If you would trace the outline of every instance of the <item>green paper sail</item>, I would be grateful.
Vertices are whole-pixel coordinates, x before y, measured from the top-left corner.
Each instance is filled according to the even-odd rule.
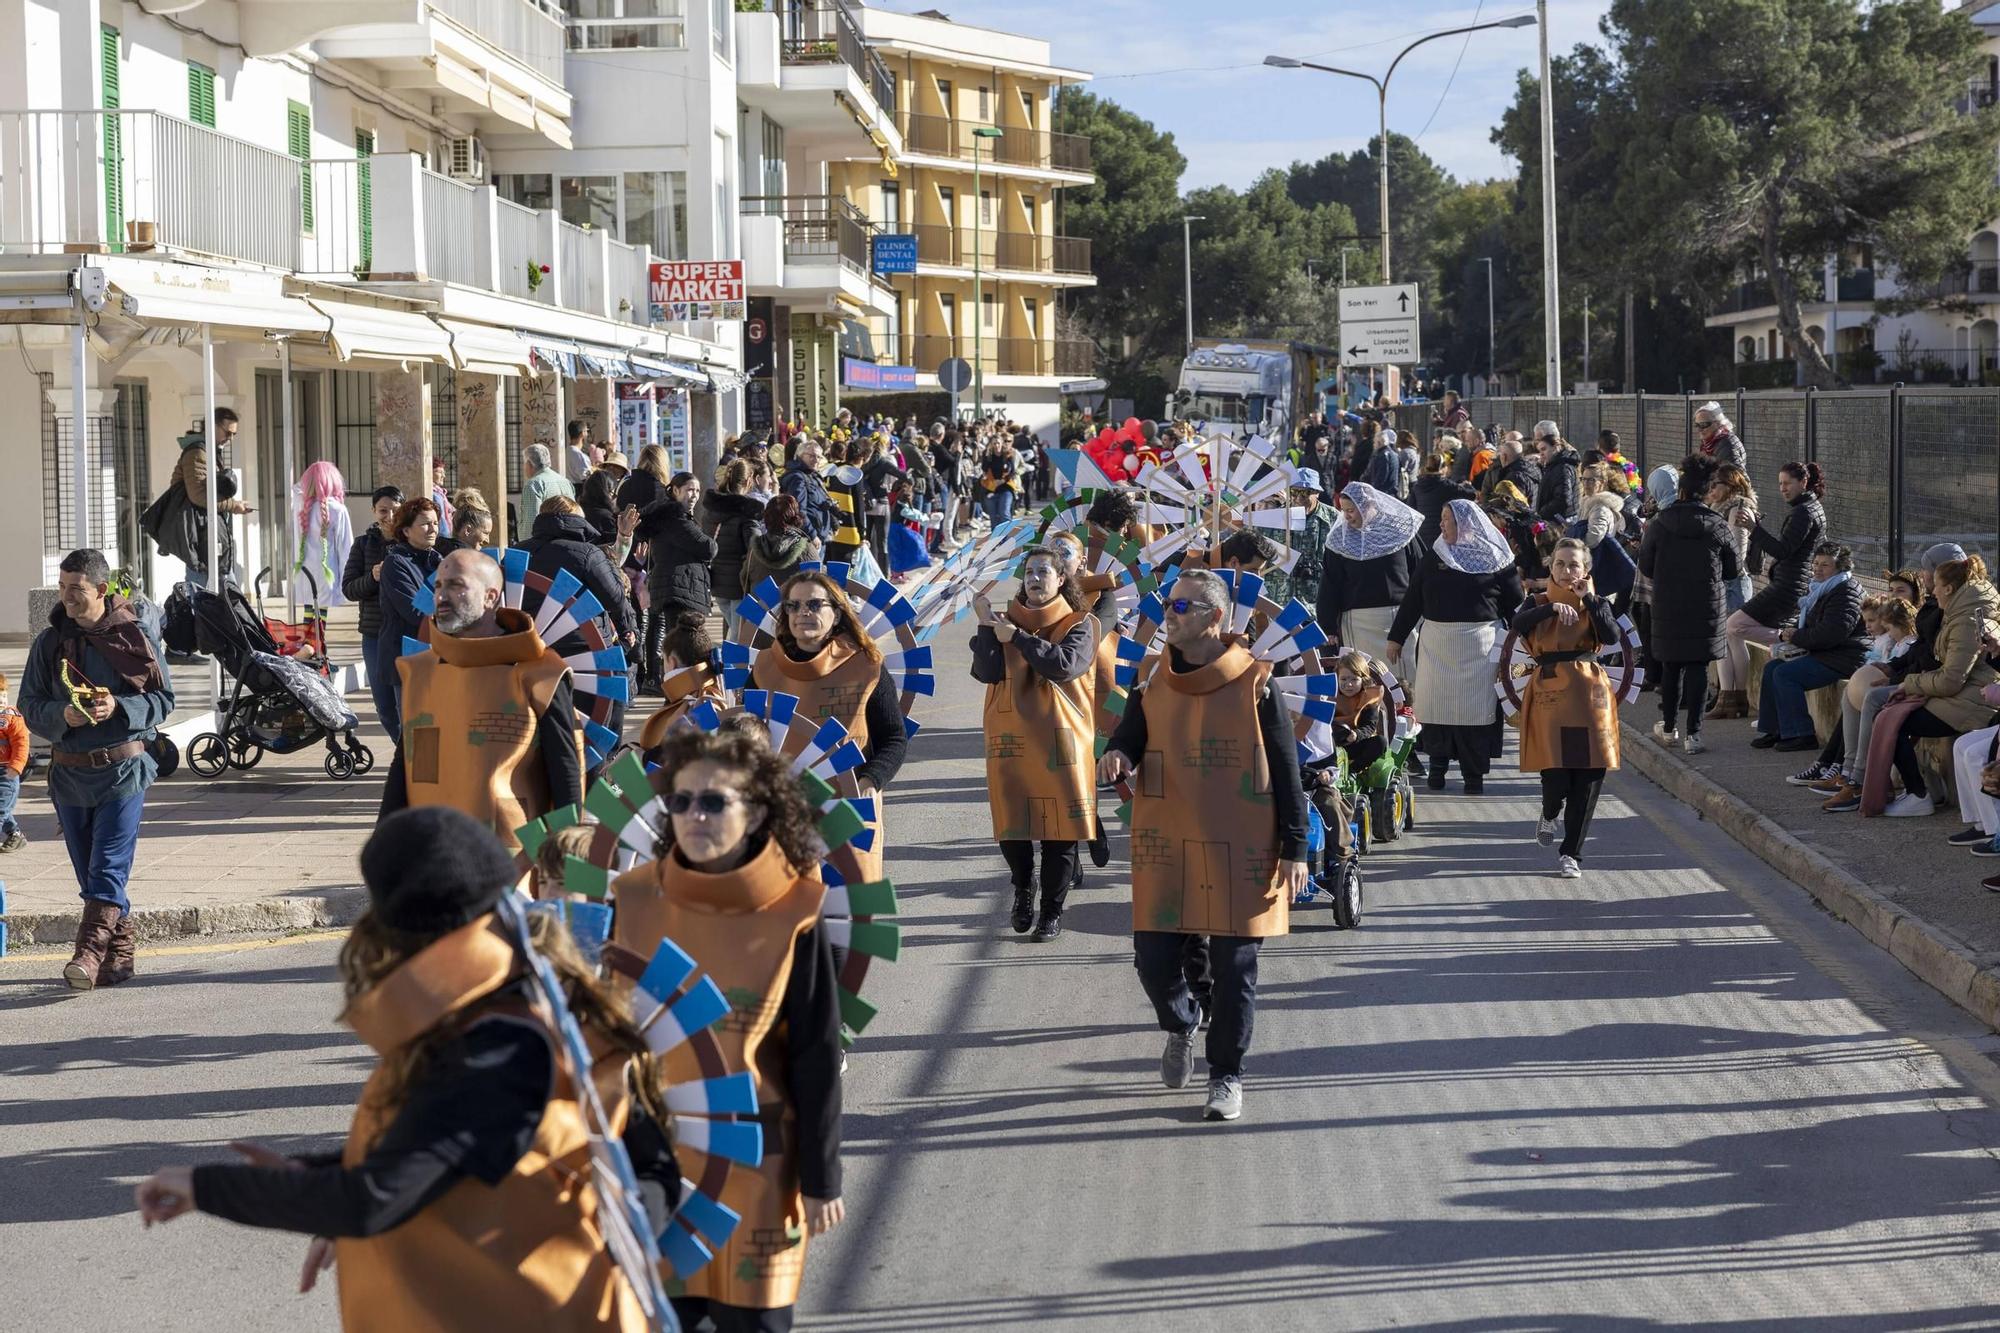
[[[852,804],[845,800],[837,800],[822,815],[818,824],[818,830],[829,851],[846,846],[859,836],[866,826],[861,817]]]
[[[585,806],[598,822],[616,831],[620,830],[633,818],[633,812],[617,788],[601,780],[591,788],[585,799]]]
[[[539,855],[539,851],[549,834],[545,820],[539,819],[528,822],[514,830],[515,837],[520,845],[523,855],[531,864]]]
[[[839,1004],[843,1025],[848,1031],[857,1034],[863,1031],[878,1013],[877,1008],[842,986],[839,991]]]
[[[823,779],[809,771],[800,773],[798,780],[800,789],[808,803],[816,808],[822,807],[828,802],[837,798],[832,786]]]
[[[643,760],[636,751],[628,750],[612,763],[603,776],[618,787],[622,793],[641,793],[649,789],[650,781]]]
[[[563,863],[562,883],[565,891],[581,894],[594,900],[603,900],[608,894],[610,875],[606,869],[583,859],[573,856],[565,856]]]
[[[893,882],[885,879],[847,886],[850,913],[855,916],[894,916],[899,912]]]
[[[1129,800],[1120,804],[1114,812],[1115,817],[1121,822],[1129,825],[1131,818],[1132,804]]]
[[[575,804],[569,804],[551,812],[545,819],[547,831],[551,833],[576,825],[581,822],[581,812]]]
[[[1122,717],[1126,711],[1128,704],[1128,696],[1124,693],[1120,692],[1108,695],[1100,701],[1102,707],[1112,715]],[[1102,754],[1101,748],[1099,754],[1100,758]]]
[[[855,921],[850,924],[850,950],[886,962],[898,961],[900,949],[900,928],[892,923]]]

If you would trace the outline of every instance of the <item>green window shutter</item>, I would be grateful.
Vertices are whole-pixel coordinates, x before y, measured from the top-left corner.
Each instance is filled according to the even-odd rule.
[[[371,160],[375,145],[375,135],[371,131],[357,130],[355,138],[357,185],[356,197],[360,246],[360,272],[365,273],[372,269],[372,193]]]
[[[210,128],[216,127],[215,84],[215,71],[196,62],[188,62],[189,109],[189,119],[195,123]]]
[[[297,102],[287,102],[287,152],[300,162],[301,196],[301,228],[308,236],[314,232],[314,203],[309,161],[311,154],[311,121],[309,108]]]
[[[123,226],[122,119],[115,113],[120,105],[120,86],[119,29],[103,24],[100,35],[102,82],[104,180],[106,241],[113,252],[123,252]]]

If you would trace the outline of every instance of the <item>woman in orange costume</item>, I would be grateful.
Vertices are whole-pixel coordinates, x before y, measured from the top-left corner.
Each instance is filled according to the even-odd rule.
[[[840,1192],[840,1016],[833,952],[819,922],[825,892],[817,871],[822,852],[812,813],[785,761],[770,749],[760,720],[744,718],[712,733],[685,728],[667,739],[660,763],[671,792],[656,861],[635,868],[615,881],[615,944],[644,958],[670,937],[726,992],[734,1012],[717,1031],[729,1069],[747,1070],[755,1081],[766,1150],[761,1167],[732,1169],[721,1200],[743,1218],[714,1260],[688,1277],[675,1305],[687,1333],[786,1333],[791,1327],[809,1236],[823,1233],[845,1217]],[[668,1073],[676,1081],[702,1078],[694,1056],[684,1046],[668,1054]]]
[[[256,1144],[232,1144],[248,1163],[163,1168],[138,1186],[136,1201],[148,1226],[197,1210],[246,1224],[312,1235],[301,1277],[302,1292],[337,1258],[342,1326],[348,1330],[448,1333],[453,1330],[645,1330],[649,1326],[631,1287],[606,1250],[587,1123],[554,1034],[531,1000],[524,959],[492,909],[518,878],[513,858],[483,825],[452,808],[423,806],[385,818],[360,855],[371,903],[342,948],[339,965],[348,1002],[343,1018],[379,1054],[341,1154],[290,1160]],[[661,1126],[667,1122],[656,1065],[621,1006],[588,970],[553,917],[536,920],[536,947],[554,967],[596,1058],[590,1077],[612,1126],[621,1132],[658,1228],[678,1199],[680,1172]]]
[[[691,708],[705,700],[721,705],[726,699],[726,693],[708,661],[716,646],[706,631],[706,617],[694,612],[682,612],[664,637],[661,647],[661,690],[666,700],[660,709],[647,718],[639,737],[640,750],[650,756],[663,744],[673,724]]]
[[[776,641],[760,651],[752,665],[752,683],[758,689],[781,692],[799,697],[798,715],[814,719],[837,718],[863,752],[865,762],[854,771],[861,797],[875,800],[872,843],[858,854],[867,880],[881,879],[886,844],[881,795],[902,765],[908,747],[898,692],[879,649],[863,628],[844,591],[821,571],[807,571],[786,582],[776,614]],[[792,730],[784,758],[793,759],[812,736],[806,728]]]

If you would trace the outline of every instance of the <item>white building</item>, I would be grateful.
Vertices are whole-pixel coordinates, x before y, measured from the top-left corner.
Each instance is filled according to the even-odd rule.
[[[1830,357],[1843,379],[1856,385],[1880,381],[2000,383],[2000,219],[1969,237],[1963,271],[1918,294],[1941,304],[1900,315],[1877,313],[1874,302],[1908,296],[1892,270],[1878,269],[1867,247],[1853,247],[1840,260],[1836,277],[1832,257],[1801,312],[1806,334]],[[1793,349],[1778,328],[1777,311],[1765,275],[1760,269],[1747,273],[1706,325],[1726,332],[1735,384],[1715,387],[1784,387],[1793,384]],[[1968,86],[1959,102],[1963,110],[2000,103],[2000,0],[1968,0],[1962,7],[1986,36],[1986,73]]]

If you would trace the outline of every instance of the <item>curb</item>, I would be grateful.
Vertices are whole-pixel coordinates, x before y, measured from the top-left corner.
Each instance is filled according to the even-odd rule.
[[[307,895],[193,907],[135,907],[130,914],[139,940],[148,941],[237,933],[265,933],[349,925],[359,916],[367,902],[367,891],[363,886],[338,886]],[[5,916],[7,946],[66,945],[74,941],[81,922],[81,908],[54,912],[9,914]]]
[[[2000,970],[1985,966],[1974,949],[1943,930],[1906,913],[1899,905],[1820,853],[1789,834],[1627,722],[1622,722],[1621,758],[1630,767],[1697,812],[1814,897],[1831,915],[1845,922],[1904,965],[1913,974],[1991,1028],[2000,1031]]]

